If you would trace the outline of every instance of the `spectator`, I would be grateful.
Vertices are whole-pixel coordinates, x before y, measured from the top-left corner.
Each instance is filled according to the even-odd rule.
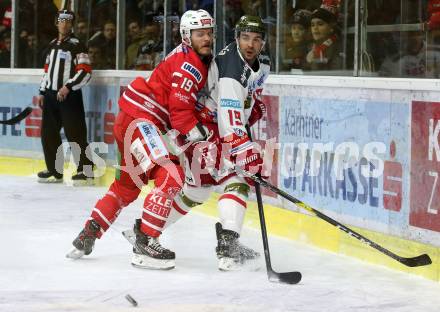
[[[39,68],[43,67],[43,58],[41,54],[41,52],[38,45],[37,36],[34,34],[29,34],[26,39],[25,64],[25,68]]]
[[[392,77],[425,78],[439,78],[440,52],[437,46],[432,46],[428,47],[425,41],[426,32],[420,31],[412,31],[404,34],[404,47],[401,52],[393,57],[387,57],[382,64],[379,71],[379,76]]]
[[[6,31],[10,31],[11,30],[12,20],[12,8],[9,2],[9,4],[4,10],[0,9],[0,16],[3,16],[2,20],[1,18],[0,29],[0,34],[2,34]]]
[[[88,49],[88,53],[90,61],[91,67],[92,65],[93,70],[100,70],[105,69],[105,65],[103,61],[102,52],[100,47],[95,45],[89,45]]]
[[[153,22],[144,27],[144,31],[146,42],[141,46],[139,48],[136,60],[135,61],[134,66],[136,70],[151,70],[158,65],[162,57],[163,47],[163,42],[160,38],[159,29],[159,24]]]
[[[234,35],[234,28],[236,23],[243,14],[244,16],[244,12],[241,8],[240,2],[232,0],[228,0],[230,1],[225,1],[224,16],[224,22],[222,27],[224,28],[224,42],[220,45],[225,45],[231,41],[235,40]],[[222,26],[218,25],[220,27]]]
[[[306,68],[312,70],[341,70],[343,65],[344,57],[343,53],[341,51],[340,44],[337,32],[337,19],[336,15],[324,8],[319,8],[313,12],[311,18],[311,31],[313,39],[313,43],[312,48],[309,52],[306,57],[307,64]]]
[[[263,50],[264,54],[270,58],[271,65],[276,63],[276,45],[277,33],[276,20],[269,16],[265,19],[263,19],[263,23],[264,23],[267,30],[266,32],[267,37],[265,41],[264,49]]]
[[[2,38],[0,52],[0,68],[9,68],[11,64],[10,65],[11,51],[11,32],[7,32],[2,35]]]
[[[104,58],[105,69],[115,69],[116,59],[116,24],[112,21],[109,20],[104,23],[103,27],[103,31],[99,31],[93,35],[91,39],[89,40],[89,44],[92,45],[99,46],[102,52],[103,60]]]
[[[146,1],[139,1],[137,7],[138,5],[138,11],[139,11],[141,15],[139,19],[140,23],[140,25],[145,25],[153,21],[161,23],[163,26],[164,8],[164,1],[162,0],[148,0]]]
[[[168,39],[167,42],[166,51],[169,52],[179,45],[181,41],[181,38],[179,30],[180,17],[175,12],[174,15],[170,16],[171,24],[170,22],[171,34],[169,41]]]
[[[134,69],[134,64],[138,54],[139,48],[149,40],[146,33],[141,31],[139,24],[140,23],[136,21],[131,21],[128,26],[128,33],[129,43],[126,51],[125,60],[125,69]]]
[[[127,41],[128,45],[138,39],[141,34],[141,28],[138,21],[134,20],[128,23],[128,28],[127,26],[128,32]]]
[[[92,5],[93,18],[94,26],[96,26],[100,27],[105,24],[108,20],[114,21],[116,20],[117,4],[117,0],[97,0],[95,1],[83,1],[86,2],[94,2],[94,4],[89,4]]]
[[[285,57],[288,63],[283,67],[290,69],[303,69],[305,65],[306,61],[306,57],[311,45],[310,22],[311,12],[306,10],[299,10],[294,13],[290,26],[290,35],[286,42],[286,53]]]
[[[75,28],[75,34],[78,39],[83,43],[85,44],[88,40],[88,26],[86,20],[79,18]]]
[[[19,68],[27,68],[28,66],[28,54],[27,56],[28,44],[27,38],[29,35],[29,33],[27,29],[22,29],[19,31],[18,46],[18,55],[17,64]]]
[[[54,2],[55,1],[41,0],[21,0],[18,6],[18,18],[20,22],[20,29],[34,30],[38,38],[38,40],[41,46],[47,46],[52,39],[57,36],[56,28],[54,30],[54,21],[57,15],[58,9]],[[40,12],[44,12],[44,17],[38,13]]]

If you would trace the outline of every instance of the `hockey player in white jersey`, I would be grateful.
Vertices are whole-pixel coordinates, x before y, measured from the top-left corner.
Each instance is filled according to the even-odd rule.
[[[218,202],[220,222],[216,224],[216,230],[218,243],[216,249],[220,270],[236,270],[249,260],[260,257],[257,252],[241,244],[239,238],[245,214],[250,187],[245,178],[237,176],[232,170],[225,171],[223,159],[227,158],[235,165],[254,173],[263,174],[263,161],[260,149],[247,135],[246,125],[252,126],[266,111],[265,105],[260,99],[264,82],[269,74],[270,69],[269,58],[260,54],[264,46],[266,35],[265,27],[260,17],[244,15],[238,22],[235,29],[235,40],[220,52],[210,66],[205,92],[199,99],[197,108],[199,120],[209,129],[211,134],[209,141],[197,144],[194,149],[188,149],[185,153],[185,167],[186,181],[181,194],[176,199],[166,225],[170,225],[189,212],[191,208],[206,202],[212,190],[220,185],[222,192]],[[220,176],[215,173],[227,172]],[[208,165],[207,158],[212,158]]]

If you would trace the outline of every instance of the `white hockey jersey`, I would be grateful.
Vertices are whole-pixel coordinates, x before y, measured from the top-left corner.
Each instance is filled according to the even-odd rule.
[[[245,126],[248,120],[255,102],[261,96],[263,85],[270,72],[270,62],[269,57],[261,54],[251,68],[240,53],[236,42],[233,42],[224,48],[211,63],[208,74],[208,80],[203,90],[199,95],[199,99],[196,108],[199,112],[199,116],[206,121],[211,122],[218,123],[219,133],[222,143],[227,143],[231,144],[231,148],[230,153],[234,154],[247,149],[252,146],[246,131]]]

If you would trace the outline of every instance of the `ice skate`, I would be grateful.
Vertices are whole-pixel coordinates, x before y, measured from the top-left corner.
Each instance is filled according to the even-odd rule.
[[[91,221],[87,223],[85,227],[79,234],[72,243],[74,247],[65,257],[73,259],[78,259],[84,256],[84,255],[88,255],[92,252],[96,238],[97,238],[97,234],[100,230],[100,226],[95,220],[91,220]]]
[[[167,270],[175,268],[175,253],[161,246],[158,238],[149,236],[145,234],[140,231],[140,221],[137,220],[134,228],[134,232],[136,236],[134,243],[132,262],[132,265],[136,267],[150,269]]]
[[[38,172],[37,177],[38,175],[38,182],[41,183],[63,183],[63,175],[56,172],[51,172],[47,170],[43,170],[45,171]]]
[[[78,173],[72,176],[73,187],[74,186],[92,186],[95,184],[94,177],[87,176],[83,171],[79,171]]]
[[[216,253],[219,260],[218,267],[220,271],[229,271],[240,270],[244,268],[256,270],[258,267],[256,260],[260,257],[260,254],[252,249],[241,244],[238,239],[239,238],[239,234],[233,231],[223,229],[219,221],[216,225],[216,231],[218,244],[216,248]]]

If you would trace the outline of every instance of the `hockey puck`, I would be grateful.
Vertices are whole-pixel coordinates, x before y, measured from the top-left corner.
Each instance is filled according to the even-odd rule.
[[[125,297],[127,301],[129,301],[135,308],[138,304],[137,302],[131,295],[127,294]]]

